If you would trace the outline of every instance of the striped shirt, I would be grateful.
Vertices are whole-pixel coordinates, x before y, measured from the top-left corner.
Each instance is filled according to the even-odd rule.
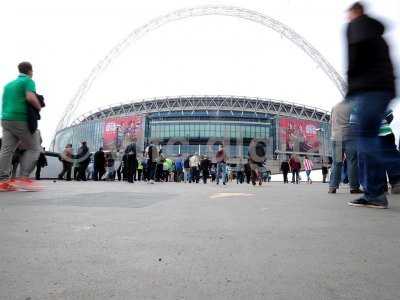
[[[311,171],[313,169],[313,165],[312,161],[308,159],[304,159],[303,163],[304,167],[305,170],[307,171]]]

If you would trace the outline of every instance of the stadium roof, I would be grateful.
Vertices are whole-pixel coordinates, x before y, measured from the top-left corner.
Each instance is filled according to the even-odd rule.
[[[233,111],[258,113],[275,115],[280,116],[295,117],[300,119],[311,120],[322,122],[329,122],[330,118],[329,112],[313,107],[292,103],[256,97],[232,96],[217,96],[204,95],[200,96],[183,96],[156,98],[133,102],[116,104],[101,108],[93,112],[93,111],[84,114],[75,120],[72,125],[76,125],[80,123],[94,120],[98,120],[116,116],[130,115],[136,113],[145,114],[158,112],[193,111]]]

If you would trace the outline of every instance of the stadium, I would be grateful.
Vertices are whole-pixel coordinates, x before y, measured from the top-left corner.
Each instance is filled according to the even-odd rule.
[[[320,109],[297,104],[259,98],[228,96],[184,96],[152,99],[111,106],[82,116],[73,122],[71,126],[64,128],[56,133],[52,151],[62,152],[66,144],[71,143],[76,151],[81,141],[86,141],[92,153],[101,147],[112,153],[119,153],[132,141],[136,141],[138,151],[142,151],[151,142],[158,144],[163,149],[163,153],[170,157],[197,153],[212,158],[220,145],[224,144],[229,156],[229,163],[234,164],[243,159],[247,159],[250,142],[254,139],[264,141],[268,160],[281,160],[294,153],[301,156],[307,155],[317,161],[322,157],[329,156],[329,140],[330,136],[329,121],[329,113]]]

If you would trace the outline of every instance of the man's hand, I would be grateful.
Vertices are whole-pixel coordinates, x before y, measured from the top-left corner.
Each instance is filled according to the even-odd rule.
[[[26,99],[33,107],[39,111],[42,109],[41,105],[35,93],[28,91],[26,93]]]

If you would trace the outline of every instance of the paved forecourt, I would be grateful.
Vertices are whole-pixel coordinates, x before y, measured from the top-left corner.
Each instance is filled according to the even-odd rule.
[[[227,186],[192,184],[159,183],[154,185],[101,182],[60,182],[44,181],[45,191],[38,193],[0,193],[0,299],[260,299],[400,299],[400,197],[390,196],[391,210],[379,210],[347,207],[346,202],[353,198],[345,188],[335,195],[327,195],[327,185],[319,184],[284,185],[280,183],[271,183],[261,187],[231,183]]]

